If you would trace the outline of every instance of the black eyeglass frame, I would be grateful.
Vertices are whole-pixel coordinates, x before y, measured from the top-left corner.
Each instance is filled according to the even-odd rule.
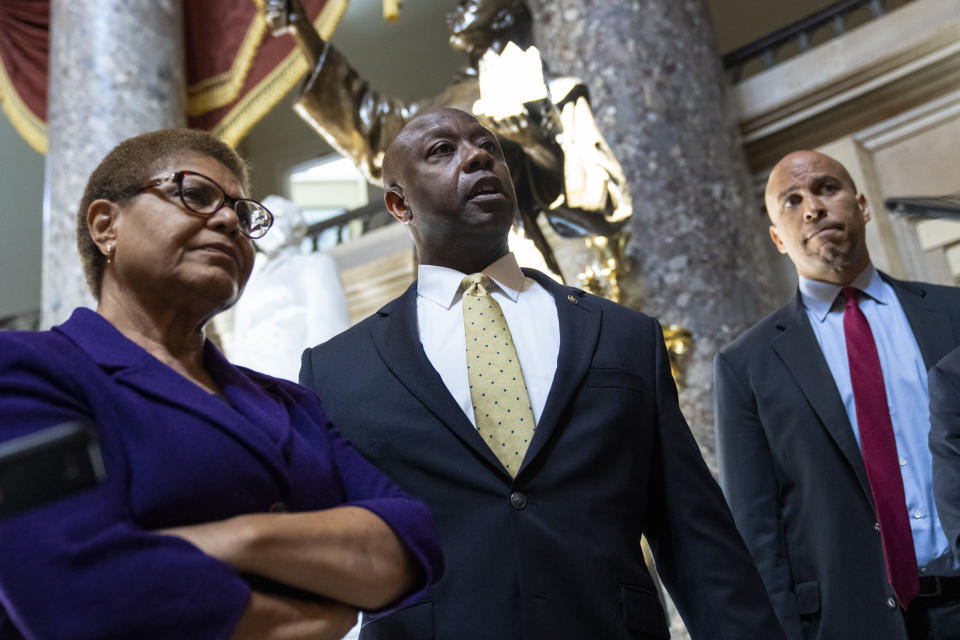
[[[178,197],[181,203],[187,211],[200,216],[208,217],[213,215],[225,205],[229,206],[236,214],[236,203],[241,202],[250,203],[263,210],[267,215],[267,223],[261,226],[255,231],[249,230],[249,219],[245,226],[243,220],[238,216],[240,223],[238,227],[245,236],[252,239],[262,238],[272,226],[274,222],[274,215],[262,204],[255,200],[247,198],[235,198],[228,195],[221,185],[206,175],[193,171],[181,170],[152,180],[147,184],[139,187],[138,194],[160,186],[168,182],[173,182],[178,187]],[[188,175],[196,176],[206,180],[216,187],[221,193],[221,201],[210,211],[198,211],[189,205],[183,195],[183,178]]]

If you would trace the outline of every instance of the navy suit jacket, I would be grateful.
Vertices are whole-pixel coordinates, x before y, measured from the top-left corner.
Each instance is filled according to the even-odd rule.
[[[789,638],[906,640],[906,629],[888,583],[873,502],[862,457],[841,399],[799,296],[754,326],[718,354],[715,364],[717,449],[721,483],[740,530],[757,563],[785,631]],[[881,273],[897,294],[928,367],[960,341],[960,290],[950,287],[897,281]]]
[[[560,286],[542,274],[525,269],[554,296],[559,318],[560,346],[555,378],[529,449],[515,479],[511,478],[453,399],[422,348],[417,329],[416,284],[372,316],[326,343],[304,352],[301,382],[316,389],[335,426],[366,456],[404,488],[426,501],[435,516],[448,569],[425,602],[365,624],[364,639],[495,638],[499,640],[629,639],[669,637],[665,616],[641,551],[641,533],[651,541],[659,572],[695,638],[774,639],[782,636],[759,577],[719,491],[680,412],[660,327],[653,318],[573,288]]]
[[[205,353],[207,368],[223,389],[223,398],[208,394],[147,353],[93,311],[78,309],[66,323],[47,332],[0,333],[0,433],[4,439],[73,419],[88,418],[98,427],[106,474],[105,484],[0,523],[0,625],[0,637],[65,638],[228,638],[246,606],[251,588],[229,567],[181,539],[152,532],[157,529],[223,519],[239,514],[274,510],[307,511],[348,504],[368,508],[387,522],[420,562],[429,584],[443,569],[428,508],[406,494],[332,432],[314,394],[294,384],[234,367],[208,342]]]
[[[956,557],[960,559],[960,346],[938,362],[929,372],[930,413],[931,419],[930,447],[933,457],[933,482],[937,508],[941,524]]]

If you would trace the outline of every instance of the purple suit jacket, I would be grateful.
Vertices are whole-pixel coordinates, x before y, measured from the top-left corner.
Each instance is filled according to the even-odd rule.
[[[97,424],[107,474],[105,484],[0,523],[0,613],[0,637],[57,638],[227,638],[248,602],[250,586],[227,565],[208,556],[184,540],[152,532],[160,528],[218,520],[240,514],[281,509],[304,511],[347,505],[365,507],[383,519],[420,562],[426,581],[400,604],[416,601],[442,572],[442,560],[429,510],[406,494],[345,443],[330,426],[314,394],[296,385],[230,365],[208,341],[205,352],[205,364],[223,390],[223,397],[208,394],[147,353],[95,312],[79,308],[66,323],[43,333],[0,332],[0,440],[83,417]]]

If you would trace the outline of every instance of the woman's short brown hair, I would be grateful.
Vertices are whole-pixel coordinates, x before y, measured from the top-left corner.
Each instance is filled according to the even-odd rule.
[[[94,200],[103,199],[119,203],[138,194],[140,187],[154,177],[153,173],[166,162],[182,154],[195,153],[210,157],[220,162],[231,171],[244,187],[245,191],[249,191],[249,179],[247,166],[234,149],[205,131],[181,128],[160,130],[142,134],[123,141],[107,154],[90,176],[77,212],[77,244],[86,280],[95,297],[99,299],[100,291],[105,265],[105,258],[93,241],[87,225],[87,211]]]

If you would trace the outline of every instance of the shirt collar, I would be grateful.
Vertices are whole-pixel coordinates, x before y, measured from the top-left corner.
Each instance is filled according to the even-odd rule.
[[[460,287],[465,273],[445,267],[433,265],[419,265],[418,270],[417,291],[418,295],[448,309],[460,299]],[[516,303],[526,278],[521,270],[513,253],[508,253],[482,270],[483,273],[491,278],[503,294]]]
[[[820,322],[824,322],[828,314],[834,306],[843,287],[835,284],[806,278],[798,275],[799,287],[802,301],[804,305]],[[874,266],[868,263],[867,267],[851,282],[850,286],[860,290],[866,295],[880,304],[889,304],[888,291]]]

